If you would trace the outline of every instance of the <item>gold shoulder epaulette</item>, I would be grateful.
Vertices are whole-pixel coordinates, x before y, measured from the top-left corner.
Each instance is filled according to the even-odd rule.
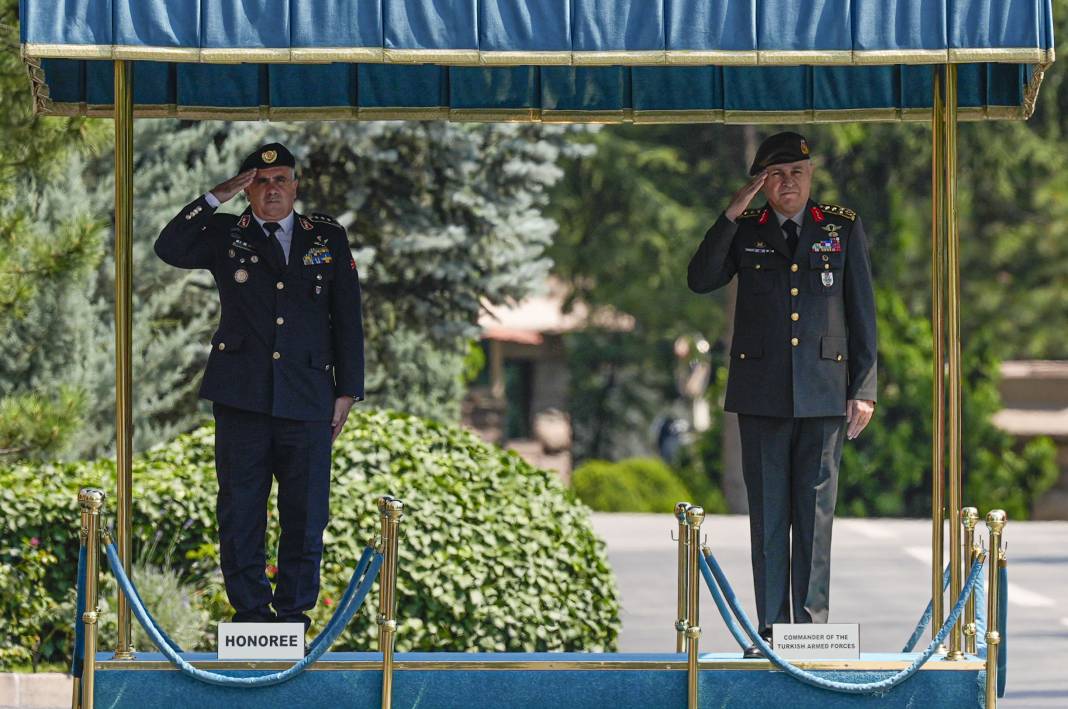
[[[746,209],[738,218],[740,219],[757,217],[763,212],[763,208]]]
[[[848,208],[831,204],[820,204],[819,208],[826,213],[840,216],[851,221],[855,221],[857,216],[855,212]]]

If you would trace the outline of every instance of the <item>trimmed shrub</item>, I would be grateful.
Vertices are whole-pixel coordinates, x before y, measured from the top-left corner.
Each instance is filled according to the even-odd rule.
[[[587,461],[572,473],[572,487],[578,497],[594,510],[609,512],[650,512],[671,513],[678,501],[691,501],[692,494],[670,467],[661,460],[653,458],[634,458],[615,462],[596,460]]]
[[[587,511],[552,473],[534,468],[516,455],[486,444],[463,429],[394,412],[355,410],[333,450],[332,517],[327,530],[320,603],[311,613],[318,629],[326,624],[363,548],[379,529],[376,498],[389,493],[406,502],[405,516],[401,525],[397,646],[399,650],[502,651],[612,651],[620,628],[618,595],[602,542],[594,535]],[[167,567],[167,556],[182,582],[196,589],[194,614],[205,610],[215,622],[230,615],[219,577],[215,517],[214,430],[207,426],[147,452],[134,463],[134,555],[140,565]],[[114,490],[114,464],[109,461],[49,465],[19,464],[0,468],[0,554],[32,537],[59,561],[41,569],[38,587],[1,586],[0,608],[16,606],[34,594],[61,600],[70,597],[77,563],[77,488],[88,485]],[[376,647],[376,589],[334,649],[367,650]],[[70,655],[71,620],[63,620],[57,636],[65,638],[45,659],[62,662]],[[278,538],[273,500],[268,550],[274,549]],[[199,647],[206,650],[214,645],[214,627],[205,628]],[[166,552],[157,549],[159,539],[169,542]],[[108,499],[109,518],[115,501]]]

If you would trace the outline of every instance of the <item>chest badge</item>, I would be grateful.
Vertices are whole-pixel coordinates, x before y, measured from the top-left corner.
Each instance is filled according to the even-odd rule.
[[[822,283],[825,287],[829,287],[833,286],[834,282],[834,276],[832,272],[824,271],[826,272],[821,273],[821,279]]]
[[[249,275],[247,270],[242,268],[235,271],[234,275],[234,279],[238,284],[242,284],[248,281]]]
[[[324,264],[328,264],[332,263],[332,255],[329,249],[325,246],[314,246],[305,253],[302,259],[304,265],[307,266]]]

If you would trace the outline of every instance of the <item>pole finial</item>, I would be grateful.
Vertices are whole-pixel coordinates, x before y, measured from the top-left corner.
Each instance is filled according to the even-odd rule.
[[[986,526],[993,532],[1001,532],[1007,523],[1007,515],[1005,511],[1000,509],[996,509],[989,512],[986,518]]]
[[[84,511],[98,511],[103,507],[106,497],[105,493],[101,490],[96,488],[81,488],[78,494],[78,503]]]

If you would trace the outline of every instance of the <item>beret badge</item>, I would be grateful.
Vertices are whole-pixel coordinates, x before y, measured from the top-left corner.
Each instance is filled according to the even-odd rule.
[[[266,150],[261,154],[261,158],[264,163],[271,164],[276,160],[278,156],[276,150]]]

